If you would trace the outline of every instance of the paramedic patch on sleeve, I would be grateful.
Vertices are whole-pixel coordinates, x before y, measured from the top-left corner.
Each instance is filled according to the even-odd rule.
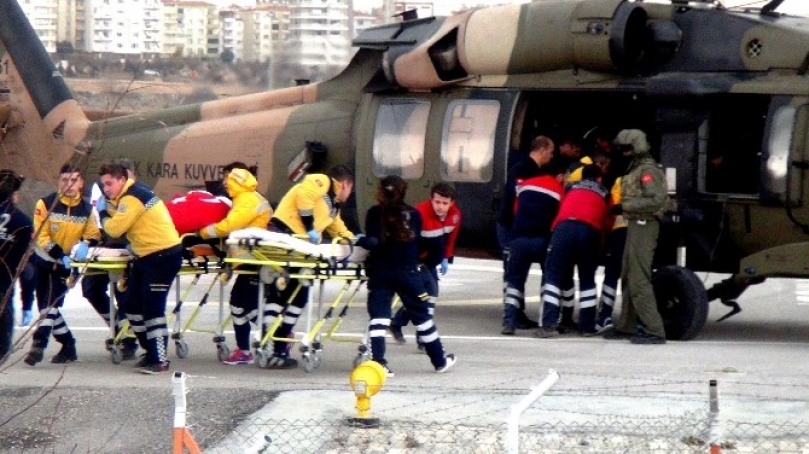
[[[644,185],[645,184],[652,182],[654,180],[654,176],[651,174],[644,174],[643,176],[642,174],[641,181]]]

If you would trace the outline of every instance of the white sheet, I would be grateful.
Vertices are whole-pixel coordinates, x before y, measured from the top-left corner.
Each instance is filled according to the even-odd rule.
[[[317,245],[290,235],[277,232],[273,232],[259,228],[254,227],[235,231],[230,234],[228,240],[228,244],[232,244],[231,240],[250,239],[255,239],[259,240],[259,245],[266,246],[273,244],[280,244],[288,246],[292,249],[306,254],[318,256],[327,259],[335,259],[342,260],[346,259],[351,262],[360,263],[364,262],[368,255],[368,251],[360,247],[333,243],[321,244]]]

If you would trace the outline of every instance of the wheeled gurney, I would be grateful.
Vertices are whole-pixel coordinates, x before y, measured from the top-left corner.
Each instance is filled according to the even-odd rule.
[[[343,336],[335,336],[348,310],[365,281],[364,262],[367,252],[347,240],[336,240],[329,244],[315,245],[290,235],[258,229],[246,229],[232,233],[227,241],[228,255],[225,262],[234,266],[243,265],[254,265],[259,267],[258,274],[262,283],[274,285],[283,291],[293,278],[299,282],[285,303],[285,309],[303,287],[319,282],[317,320],[313,322],[313,305],[311,301],[307,304],[306,332],[301,339],[281,338],[273,336],[283,319],[284,313],[280,313],[262,335],[261,340],[254,344],[257,366],[267,367],[271,353],[270,341],[300,343],[304,371],[311,372],[320,365],[323,342],[328,339],[348,342],[353,341]],[[323,314],[324,283],[331,280],[343,282],[335,298]],[[264,285],[259,285],[259,320],[263,322],[265,300]]]
[[[199,245],[188,249],[175,282],[176,302],[174,309],[168,314],[167,325],[173,326],[170,336],[175,344],[175,352],[178,358],[186,358],[189,350],[183,336],[186,331],[214,333],[213,341],[216,345],[217,355],[221,361],[230,354],[224,338],[224,328],[230,320],[224,318],[223,296],[225,280],[218,278],[224,275],[226,266],[221,255],[216,254],[214,249],[205,245]],[[123,358],[121,341],[127,337],[134,337],[129,328],[129,320],[123,320],[120,330],[116,330],[118,306],[116,300],[115,290],[125,291],[127,272],[134,256],[125,249],[100,248],[90,248],[87,261],[71,261],[71,267],[83,276],[105,274],[109,276],[110,314],[110,335],[104,344],[111,355],[111,361],[115,364],[119,364]],[[216,282],[220,283],[218,321],[213,329],[196,328],[192,325],[206,302]],[[215,274],[214,278],[206,287],[204,296],[186,322],[182,323],[181,310],[185,300],[200,281],[200,277],[207,274]],[[181,276],[193,276],[193,280],[182,289]]]

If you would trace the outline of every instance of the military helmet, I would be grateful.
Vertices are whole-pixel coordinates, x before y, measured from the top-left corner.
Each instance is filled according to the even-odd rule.
[[[650,148],[646,135],[642,130],[636,129],[624,129],[617,134],[613,142],[615,145],[622,146],[630,146],[633,148],[634,154],[640,154],[649,152]]]

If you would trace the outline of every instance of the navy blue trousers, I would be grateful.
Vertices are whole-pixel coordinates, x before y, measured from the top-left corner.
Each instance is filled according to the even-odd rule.
[[[182,261],[181,248],[177,246],[166,250],[153,253],[135,260],[128,275],[127,287],[124,298],[126,315],[141,345],[147,351],[147,357],[151,363],[161,363],[166,361],[166,353],[168,337],[168,331],[165,313],[169,290],[180,269]]]
[[[439,290],[438,285],[438,276],[435,268],[422,265],[423,266],[419,266],[419,272],[422,278],[422,281],[429,297],[427,304],[429,313],[432,317],[434,315],[435,305],[438,295]],[[411,320],[410,316],[405,306],[402,304],[393,317],[391,323],[393,325],[401,327],[408,325]]]
[[[33,335],[33,347],[46,348],[51,334],[60,344],[68,344],[76,342],[60,311],[64,302],[64,298],[68,289],[66,280],[70,273],[60,264],[47,261],[33,254],[30,261],[34,264],[36,297],[39,311],[45,315]]]
[[[382,270],[378,269],[368,273],[368,293],[369,335],[371,347],[372,359],[384,365],[388,363],[385,358],[385,341],[387,329],[391,321],[391,304],[395,294],[398,294],[417,331],[417,340],[423,345],[434,367],[443,367],[446,363],[443,346],[428,305],[429,295],[424,285],[422,274],[416,269],[410,270],[396,269]]]
[[[551,238],[544,269],[545,280],[542,293],[543,312],[542,325],[546,327],[558,327],[562,294],[562,290],[566,287],[565,283],[573,273],[574,266],[578,269],[580,298],[579,325],[580,332],[591,332],[595,330],[595,318],[597,297],[596,293],[595,274],[598,265],[601,237],[600,231],[585,223],[574,220],[565,220],[556,225]]]
[[[517,322],[518,311],[525,311],[525,284],[532,264],[537,263],[544,268],[549,239],[545,237],[524,237],[511,240],[504,252],[504,294],[503,298],[504,306],[504,325],[514,328]]]

